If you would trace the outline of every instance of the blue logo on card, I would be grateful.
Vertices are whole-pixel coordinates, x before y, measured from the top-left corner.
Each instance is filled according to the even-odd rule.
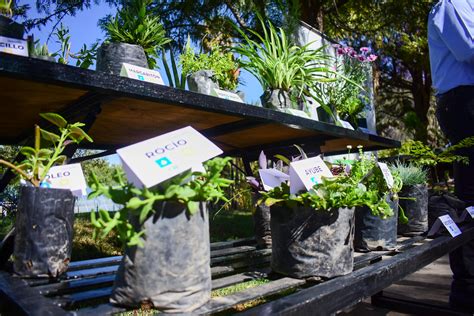
[[[163,158],[160,158],[156,160],[155,161],[157,165],[161,168],[167,167],[168,166],[172,164],[171,160],[170,159],[166,157],[161,157]]]
[[[317,179],[316,181],[316,177],[311,177],[310,180],[312,183],[317,184],[318,184]]]
[[[137,75],[138,79],[144,81],[145,80],[144,76],[140,75]]]

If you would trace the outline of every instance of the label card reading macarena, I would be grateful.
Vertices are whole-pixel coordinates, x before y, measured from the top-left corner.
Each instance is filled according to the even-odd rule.
[[[184,128],[152,138],[117,150],[117,153],[122,161],[128,180],[135,185],[139,187],[151,187],[164,181],[172,177],[205,161],[221,154],[222,150],[215,145],[192,127],[189,126]]]
[[[265,191],[268,191],[278,186],[283,182],[289,180],[289,175],[286,174],[276,169],[259,169],[258,171]]]
[[[121,69],[120,76],[138,80],[152,83],[164,85],[164,83],[160,73],[157,71],[137,66],[126,63],[122,63],[122,67]]]
[[[304,189],[309,190],[315,185],[321,183],[321,177],[332,177],[332,173],[321,158],[320,156],[307,159],[293,162],[290,165],[289,176],[290,174],[290,193],[295,194]]]
[[[86,187],[87,189],[86,183],[80,163],[75,163],[77,164],[72,164],[56,166],[52,167],[48,173],[45,179],[41,184],[41,187],[55,188],[60,189],[67,189],[71,190],[74,195],[79,197],[87,194]]]
[[[428,237],[433,235],[440,229],[442,224],[445,228],[446,228],[452,237],[456,237],[462,233],[461,231],[454,221],[450,216],[451,215],[443,215],[438,217],[438,218],[433,225],[428,233]]]

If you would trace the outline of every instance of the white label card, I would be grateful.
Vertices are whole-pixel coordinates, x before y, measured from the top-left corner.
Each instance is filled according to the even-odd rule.
[[[388,188],[393,188],[394,182],[394,180],[389,168],[388,168],[387,164],[380,162],[378,162],[378,164],[382,172],[384,178],[387,184]]]
[[[62,189],[67,189],[71,190],[74,195],[79,197],[87,194],[86,188],[87,188],[86,182],[83,173],[80,163],[71,164],[52,167],[48,173],[45,179],[41,184],[41,187],[53,188]]]
[[[215,145],[192,127],[188,126],[169,133],[165,134],[116,150],[122,162],[129,181],[139,187],[145,186],[149,188],[200,164],[205,161],[221,154],[222,150]]]
[[[275,187],[276,187],[280,186],[282,182],[289,180],[289,175],[286,174],[276,169],[259,169],[258,171],[265,191],[269,191]]]
[[[238,94],[231,92],[219,89],[214,88],[212,92],[211,93],[212,96],[215,96],[220,98],[237,102],[244,103],[244,101],[242,100]]]
[[[289,175],[290,177],[290,193],[295,194],[302,190],[308,190],[312,189],[314,185],[321,183],[321,177],[332,177],[332,173],[321,158],[320,156],[311,158],[307,159],[293,162],[290,165]]]
[[[152,83],[164,85],[163,79],[158,71],[153,70],[146,68],[141,67],[126,63],[122,63],[122,67],[121,69],[120,76],[138,80]]]
[[[340,119],[339,120],[340,124],[341,122],[342,127],[343,127],[347,129],[354,130],[354,127],[347,121]]]
[[[9,37],[0,36],[0,52],[2,52],[16,55],[28,57],[29,56],[28,51],[28,46],[27,41],[21,39],[7,38]]]
[[[287,108],[285,111],[290,114],[301,117],[306,118],[310,118],[308,114],[305,112],[301,110],[291,109]]]
[[[459,228],[454,221],[449,215],[442,215],[444,216],[440,216],[439,219],[446,228],[453,238],[461,234],[461,232]]]
[[[474,219],[474,206],[470,206],[466,208],[466,210],[469,214],[471,217],[472,218]]]
[[[459,222],[463,222],[467,217],[471,217],[469,218],[474,219],[474,206],[469,206],[463,211],[459,219]]]

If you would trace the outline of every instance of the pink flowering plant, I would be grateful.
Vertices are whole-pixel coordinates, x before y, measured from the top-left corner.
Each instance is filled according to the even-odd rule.
[[[369,100],[367,92],[363,89],[373,62],[377,59],[376,55],[371,53],[371,49],[367,47],[362,47],[357,52],[354,48],[347,46],[343,46],[339,44],[332,45],[336,50],[337,56],[333,71],[337,74],[334,81],[329,83],[322,87],[325,93],[327,105],[334,108],[339,116],[343,119],[355,124],[360,114],[364,109]]]

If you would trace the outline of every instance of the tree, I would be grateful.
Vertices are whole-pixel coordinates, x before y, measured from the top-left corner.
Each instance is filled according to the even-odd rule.
[[[120,166],[115,166],[110,163],[104,158],[96,158],[94,159],[86,160],[81,162],[81,166],[83,170],[86,181],[89,182],[91,178],[92,173],[95,173],[100,182],[109,185],[115,185],[117,184],[114,179],[116,168],[120,168]],[[76,152],[75,157],[83,157],[93,155],[99,153],[94,150],[85,150],[81,149]]]

